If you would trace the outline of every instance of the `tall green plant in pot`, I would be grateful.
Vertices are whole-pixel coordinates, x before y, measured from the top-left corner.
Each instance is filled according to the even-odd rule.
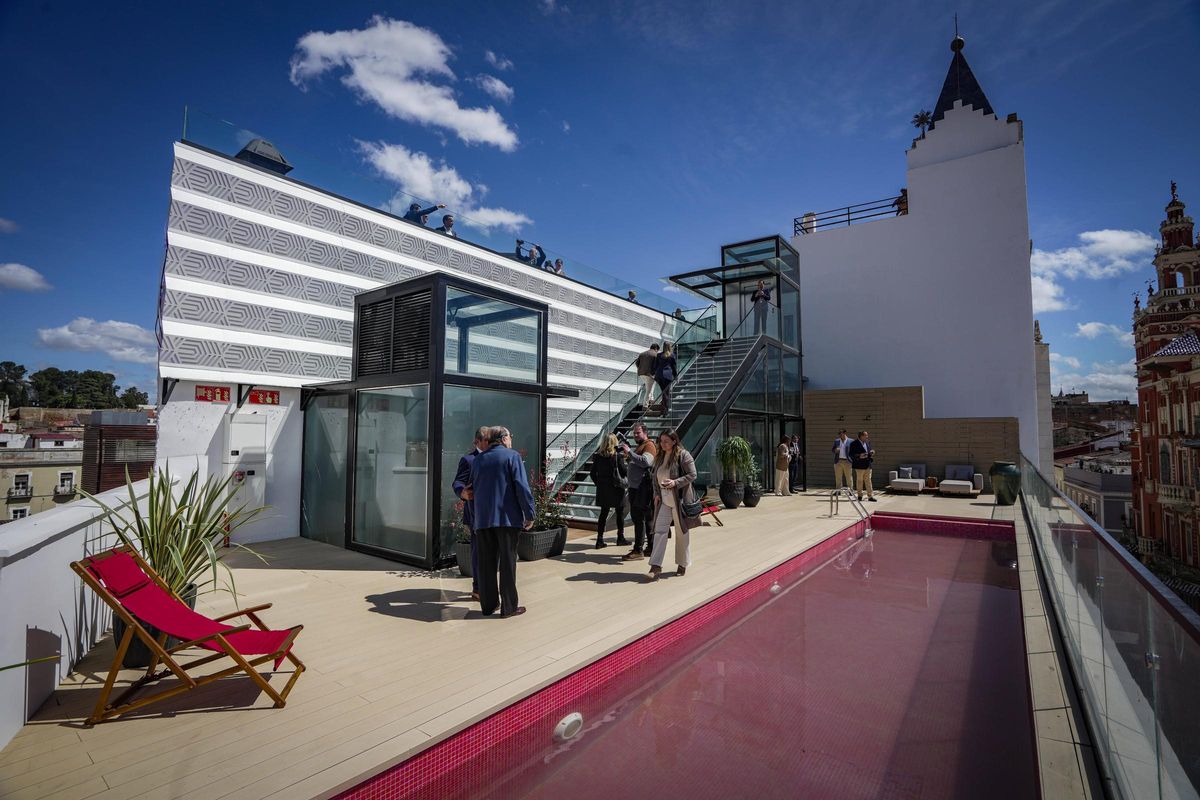
[[[723,479],[719,488],[719,495],[726,508],[731,510],[736,509],[743,499],[745,488],[739,477],[747,475],[754,459],[749,442],[740,436],[734,436],[723,440],[717,447],[716,454],[721,464]]]
[[[122,544],[136,549],[174,593],[194,608],[196,597],[202,592],[224,590],[237,596],[233,573],[218,552],[227,537],[265,511],[264,507],[250,508],[245,504],[234,507],[234,492],[230,486],[232,476],[222,479],[211,475],[201,482],[197,471],[184,483],[173,479],[168,469],[151,472],[144,510],[139,503],[130,476],[126,475],[127,502],[117,509],[90,493],[81,492],[104,511],[102,521],[107,523]],[[150,651],[135,638],[125,657],[124,666],[132,668],[149,666]],[[114,636],[119,640],[124,632],[124,621],[114,617]],[[233,547],[266,561],[252,550],[234,542]],[[153,636],[158,632],[147,626]],[[222,572],[227,582],[221,583]]]

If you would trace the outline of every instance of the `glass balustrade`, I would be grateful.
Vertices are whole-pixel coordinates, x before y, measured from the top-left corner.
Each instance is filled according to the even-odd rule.
[[[1048,598],[1057,618],[1077,686],[1091,725],[1096,752],[1111,779],[1116,795],[1125,798],[1195,798],[1200,796],[1200,670],[1200,619],[1114,539],[1052,485],[1028,460],[1022,457],[1022,496],[1044,575]]]

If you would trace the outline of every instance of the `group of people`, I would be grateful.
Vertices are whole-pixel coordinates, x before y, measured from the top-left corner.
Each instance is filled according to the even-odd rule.
[[[846,429],[841,429],[834,441],[832,449],[834,468],[834,491],[838,491],[844,486],[857,494],[857,499],[861,501],[865,492],[868,501],[875,502],[872,483],[872,467],[875,451],[870,443],[869,432],[865,430],[859,431],[857,438],[850,440]]]
[[[561,275],[564,274],[564,264],[561,258],[551,260],[543,249],[539,245],[532,243],[527,244],[523,239],[516,239],[516,244],[513,255],[516,260],[542,270]]]
[[[598,509],[596,548],[608,547],[604,537],[610,513],[616,512],[617,546],[629,546],[625,533],[626,507],[633,522],[634,538],[632,550],[622,556],[623,561],[651,559],[647,580],[656,580],[661,573],[670,538],[674,538],[674,557],[677,575],[683,576],[691,564],[690,545],[690,529],[700,524],[699,509],[694,496],[693,484],[697,476],[694,457],[683,446],[677,432],[672,428],[663,431],[655,441],[651,440],[645,425],[639,422],[632,429],[633,445],[616,434],[607,434],[593,457],[590,475],[596,489]]]
[[[661,348],[655,343],[637,356],[636,367],[639,384],[639,402],[648,410],[664,414],[669,412],[672,386],[678,375],[678,364],[672,343],[665,341]],[[660,401],[656,407],[653,402],[653,392],[655,384],[659,387]]]
[[[503,426],[483,426],[476,431],[473,449],[460,459],[453,483],[453,491],[463,502],[463,520],[470,533],[472,576],[472,599],[478,601],[483,615],[490,616],[499,610],[502,619],[524,614],[527,608],[520,606],[516,583],[517,546],[519,533],[532,527],[535,516],[534,502],[526,469],[518,452],[513,449],[511,432]]]
[[[788,496],[797,491],[799,469],[803,460],[801,443],[799,435],[790,435],[784,434],[776,448],[774,465],[775,469],[775,495],[780,496]]]
[[[410,203],[409,211],[402,217],[408,221],[418,224],[424,227],[428,225],[429,216],[438,210],[445,208],[445,204],[439,204],[423,209],[419,203]],[[459,238],[454,228],[455,219],[453,214],[445,214],[442,218],[442,225],[434,230],[453,238]]]

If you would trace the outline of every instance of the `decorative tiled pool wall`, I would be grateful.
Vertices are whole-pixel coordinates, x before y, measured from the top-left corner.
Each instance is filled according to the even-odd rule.
[[[486,785],[496,788],[514,775],[535,756],[548,754],[557,747],[567,749],[571,743],[554,746],[553,731],[560,718],[577,711],[584,716],[584,729],[617,698],[636,691],[639,687],[711,637],[710,624],[733,612],[746,613],[771,599],[770,585],[791,576],[798,577],[832,558],[865,532],[865,523],[861,520],[773,569],[750,580],[686,615],[448,738],[442,742],[338,795],[337,800],[395,800],[399,798],[438,800],[468,796]]]
[[[881,530],[1015,542],[1015,529],[1012,521],[956,517],[933,517],[893,512],[877,512],[872,515],[874,529]]]

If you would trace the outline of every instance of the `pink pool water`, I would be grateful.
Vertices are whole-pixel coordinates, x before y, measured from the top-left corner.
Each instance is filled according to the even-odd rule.
[[[450,748],[477,747],[478,753],[437,778],[436,796],[598,800],[619,797],[686,798],[1021,798],[1038,796],[1015,551],[1011,536],[983,538],[879,530],[870,539],[833,539],[747,588],[735,609],[693,630],[624,671],[611,673],[602,664],[587,675],[596,690],[554,687],[536,719],[510,725],[492,718],[493,728]],[[564,744],[552,741],[555,722],[573,709],[584,714],[583,732]],[[414,776],[401,765],[396,776],[407,782]],[[410,769],[433,769],[435,758]]]

